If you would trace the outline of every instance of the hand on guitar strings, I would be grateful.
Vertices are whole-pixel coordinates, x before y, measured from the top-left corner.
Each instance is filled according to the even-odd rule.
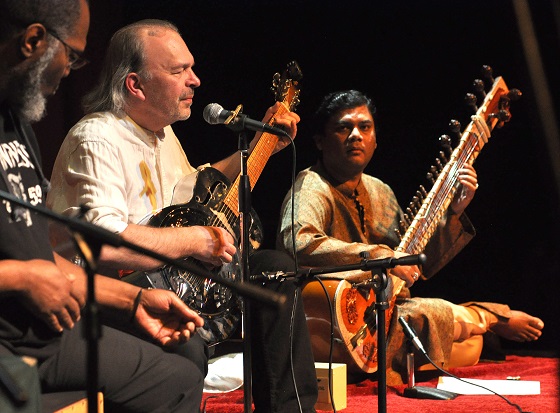
[[[280,127],[286,131],[292,138],[292,140],[295,139],[297,132],[297,124],[300,120],[299,115],[286,109],[282,102],[276,102],[273,106],[269,107],[262,121],[268,123],[271,119],[273,126]],[[279,139],[274,149],[273,154],[278,152],[288,146],[292,142],[286,137],[278,137]],[[259,131],[255,136],[250,145],[250,149],[252,150],[262,135]]]
[[[214,266],[219,266],[225,263],[231,262],[236,252],[236,247],[234,244],[234,240],[231,234],[223,228],[210,226],[191,226],[195,237],[193,244],[195,249],[192,254],[192,257],[199,260]]]

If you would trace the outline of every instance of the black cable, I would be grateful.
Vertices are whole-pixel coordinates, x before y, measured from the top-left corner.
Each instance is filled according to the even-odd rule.
[[[295,316],[297,304],[298,296],[299,289],[297,287],[294,292],[294,302],[292,308],[290,323],[289,335],[290,357],[290,367],[292,375],[292,379],[294,387],[300,413],[303,413],[300,399],[298,391],[293,362],[293,329],[295,320]]]
[[[521,407],[517,404],[512,402],[504,396],[487,387],[474,383],[470,382],[459,377],[441,368],[435,364],[427,354],[428,353],[423,353],[430,363],[440,371],[445,374],[456,379],[465,383],[479,387],[492,393],[498,396],[504,400],[509,404],[517,409],[521,413],[530,413],[532,412],[523,411]]]
[[[474,383],[468,381],[458,377],[447,371],[439,367],[429,356],[425,350],[416,333],[412,327],[406,322],[402,316],[399,317],[399,321],[407,338],[413,345],[418,351],[420,351],[433,366],[444,374],[454,378],[465,383],[479,387],[492,393],[498,396],[504,400],[509,404],[517,409],[521,413],[532,413],[523,411],[521,407],[515,403],[512,402],[504,396],[484,386]]]
[[[292,254],[295,266],[295,271],[297,274],[298,264],[295,246],[294,220],[294,214],[295,194],[294,196],[296,165],[297,157],[295,144],[293,139],[289,134],[285,134],[290,140],[292,151],[292,162],[291,185],[291,223],[292,221],[291,229],[293,254]],[[296,282],[296,287],[294,295],[294,302],[292,308],[289,333],[290,359],[290,369],[291,371],[293,384],[300,413],[302,413],[302,408],[297,386],[297,383],[293,363],[293,332],[298,295],[298,290],[299,288]]]

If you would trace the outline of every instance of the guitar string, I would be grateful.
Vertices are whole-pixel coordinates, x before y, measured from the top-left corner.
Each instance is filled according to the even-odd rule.
[[[240,176],[238,175],[231,189],[226,195],[223,201],[217,208],[217,214],[213,214],[210,224],[212,226],[219,226],[227,230],[228,229],[220,216],[224,216],[226,221],[233,226],[238,225],[239,216],[239,212],[236,213],[229,205],[233,202],[233,198],[238,196],[238,192]],[[266,135],[271,135],[264,132],[249,157],[257,160],[249,163],[248,172],[250,179],[255,175],[254,171],[257,169],[259,176],[274,149],[274,145],[270,145],[269,150],[265,151],[262,147],[268,143]],[[195,285],[199,289],[206,281],[206,279],[189,275],[185,277],[191,285]],[[286,113],[286,107],[282,105],[272,117]],[[269,152],[266,161],[263,161],[263,154],[266,155],[265,152]]]

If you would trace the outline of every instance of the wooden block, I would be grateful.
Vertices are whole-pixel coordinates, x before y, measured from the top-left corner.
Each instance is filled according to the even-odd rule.
[[[79,400],[72,404],[65,407],[52,413],[88,413],[88,402],[87,398],[82,398],[84,399]],[[98,413],[104,413],[103,404],[103,393],[99,391],[98,396]]]
[[[347,368],[346,364],[340,363],[332,363],[332,389],[334,405],[337,411],[341,410],[347,407]],[[315,362],[317,381],[319,392],[317,401],[315,405],[315,409],[329,411],[333,411],[329,389],[329,363]]]

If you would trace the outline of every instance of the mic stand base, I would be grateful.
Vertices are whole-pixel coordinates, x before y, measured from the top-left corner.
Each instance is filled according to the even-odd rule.
[[[404,389],[403,396],[408,398],[423,399],[446,400],[451,400],[456,398],[458,394],[451,392],[435,388],[423,386],[415,386],[415,372],[414,353],[413,346],[410,340],[407,341],[407,363],[408,383],[408,387]]]
[[[408,398],[423,399],[448,400],[451,400],[456,398],[458,394],[451,392],[435,388],[422,386],[415,386],[413,387],[409,387],[404,389],[403,396]]]

